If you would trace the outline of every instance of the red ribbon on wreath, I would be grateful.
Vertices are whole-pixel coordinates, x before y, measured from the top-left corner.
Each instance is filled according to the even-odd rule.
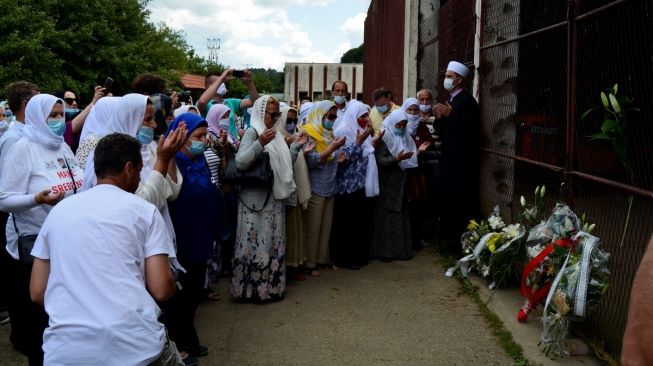
[[[556,246],[568,248],[572,247],[573,242],[570,238],[556,240],[555,242],[549,244],[532,260],[527,264],[522,273],[520,292],[527,300],[523,307],[518,311],[517,318],[519,322],[526,322],[529,312],[536,308],[547,296],[552,283],[547,283],[536,291],[532,291],[532,289],[526,285],[526,280],[530,274],[532,272],[542,263],[547,256],[553,252]]]

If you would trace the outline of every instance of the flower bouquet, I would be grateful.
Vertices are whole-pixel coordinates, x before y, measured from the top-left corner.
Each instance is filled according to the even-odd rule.
[[[586,232],[582,231],[574,236],[572,245],[567,251],[566,257],[552,284],[546,300],[543,316],[543,330],[540,343],[546,355],[553,358],[568,356],[569,352],[566,343],[570,320],[583,320],[598,304],[607,290],[610,276],[607,266],[609,255],[599,248],[600,242],[598,238]]]
[[[580,230],[581,222],[569,207],[559,202],[554,209],[552,214],[546,222],[542,222],[531,229],[527,241],[527,257],[529,261],[522,273],[520,292],[527,300],[516,316],[521,323],[527,321],[528,314],[546,298],[554,278],[561,267],[572,243],[571,237]]]
[[[467,228],[469,230],[461,235],[461,241],[464,257],[458,260],[455,266],[450,268],[446,271],[445,276],[450,277],[459,269],[465,278],[475,267],[483,277],[488,277],[490,269],[489,263],[492,252],[496,246],[497,242],[501,237],[501,230],[506,226],[499,212],[499,207],[496,205],[492,213],[486,221],[481,221],[480,225],[475,220],[471,220]]]

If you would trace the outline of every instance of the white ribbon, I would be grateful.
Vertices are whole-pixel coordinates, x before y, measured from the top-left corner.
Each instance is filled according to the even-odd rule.
[[[590,269],[591,259],[591,255],[594,249],[598,244],[599,239],[596,237],[584,232],[579,232],[576,236],[576,240],[582,236],[580,243],[583,243],[583,252],[580,264],[580,273],[578,287],[576,293],[576,301],[574,305],[574,312],[576,316],[585,317],[587,291],[589,284],[591,267]]]
[[[473,269],[474,263],[478,257],[480,253],[485,246],[490,237],[499,233],[492,232],[485,235],[481,238],[471,254],[464,257],[457,261],[455,266],[450,268],[446,271],[445,276],[452,277],[456,270],[460,268],[461,272],[464,277],[467,277],[469,272]]]

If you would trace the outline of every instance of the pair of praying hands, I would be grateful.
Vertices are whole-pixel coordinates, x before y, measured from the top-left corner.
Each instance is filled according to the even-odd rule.
[[[435,105],[432,107],[432,111],[436,119],[440,119],[444,117],[449,117],[453,109],[453,108],[449,102],[447,100],[446,104],[439,103]]]

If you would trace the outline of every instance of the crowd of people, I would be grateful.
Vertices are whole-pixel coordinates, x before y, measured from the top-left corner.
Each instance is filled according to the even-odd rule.
[[[195,313],[202,300],[220,300],[220,294],[210,287],[225,277],[233,300],[265,303],[284,299],[287,282],[319,277],[322,270],[358,270],[370,261],[410,260],[430,237],[431,217],[440,217],[439,239],[451,253],[460,250],[458,240],[469,219],[477,214],[480,115],[477,101],[462,87],[469,71],[465,65],[452,60],[444,77],[448,98],[435,104],[432,90],[425,89],[399,103],[390,91],[380,88],[372,94],[373,106],[348,98],[348,86],[343,80],[332,83],[332,100],[283,103],[270,95],[259,95],[247,69],[242,76],[250,94],[244,99],[228,98],[225,83],[233,77],[234,69],[206,76],[206,89],[195,104],[166,93],[165,81],[153,75],[141,75],[133,82],[131,95],[114,96],[105,88],[97,87],[92,101],[82,110],[73,92],[45,94],[36,85],[22,80],[8,85],[8,107],[0,109],[0,202],[6,249],[0,256],[3,278],[13,278],[2,291],[8,303],[12,345],[28,357],[30,365],[50,364],[193,365],[210,352],[201,342],[195,328]],[[9,110],[13,115],[11,124],[3,123]]]

